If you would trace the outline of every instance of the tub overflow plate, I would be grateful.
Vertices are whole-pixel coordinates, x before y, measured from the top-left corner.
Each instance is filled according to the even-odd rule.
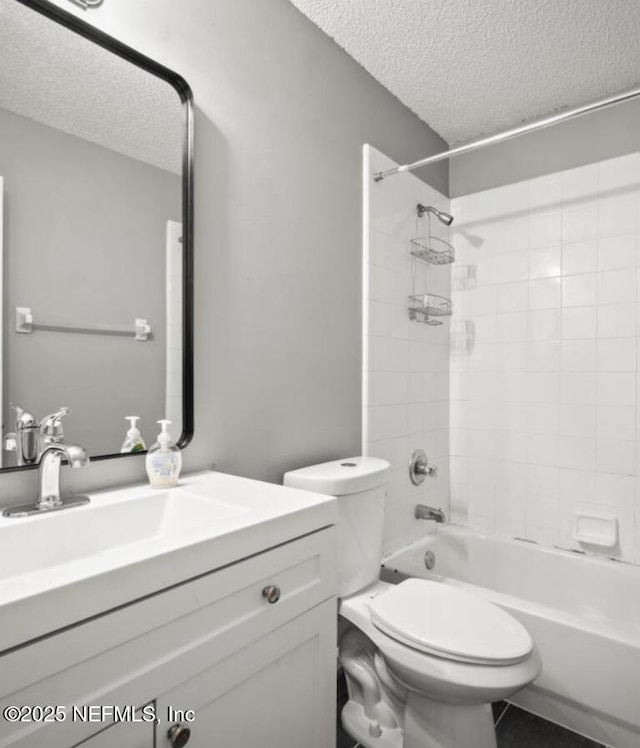
[[[427,570],[432,570],[435,565],[435,554],[430,550],[426,552],[424,558],[424,564]]]

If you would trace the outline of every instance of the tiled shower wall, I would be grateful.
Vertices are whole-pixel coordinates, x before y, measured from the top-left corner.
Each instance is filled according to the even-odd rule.
[[[453,240],[458,255],[453,271],[454,308],[451,365],[451,494],[453,520],[475,527],[564,547],[597,551],[574,540],[577,513],[618,519],[619,544],[598,552],[640,563],[640,458],[638,317],[640,312],[639,259],[640,155],[630,155],[454,199],[450,208],[455,217]]]
[[[448,511],[448,410],[449,389],[448,358],[449,321],[446,317],[442,326],[432,326],[409,320],[407,298],[412,292],[421,293],[428,291],[445,296],[450,296],[450,266],[428,266],[410,256],[410,238],[427,234],[430,224],[433,235],[446,239],[449,230],[436,221],[417,217],[417,204],[422,203],[448,211],[448,199],[412,175],[406,173],[374,184],[371,174],[397,165],[374,149],[364,147],[364,277],[363,424],[363,453],[388,459],[392,466],[385,518],[384,551],[395,549],[421,536],[432,523],[414,519],[414,505],[422,502]],[[439,470],[437,477],[428,479],[418,488],[410,482],[408,468],[411,453],[421,447]]]

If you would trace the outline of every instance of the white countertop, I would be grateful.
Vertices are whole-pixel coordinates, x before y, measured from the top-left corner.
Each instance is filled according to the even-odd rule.
[[[12,558],[10,544],[3,574],[0,569],[0,653],[18,645],[261,552],[288,541],[337,523],[337,502],[333,497],[209,471],[182,477],[177,488],[161,490],[142,485],[90,494],[91,504],[36,517],[20,518],[0,518],[0,542],[11,537],[21,540]],[[150,527],[144,510],[154,502],[155,490],[162,510],[153,517],[154,525]],[[192,523],[187,516],[189,501],[206,509]],[[117,545],[110,546],[110,532],[118,533]],[[214,511],[208,517],[205,502],[210,501]],[[184,496],[185,512],[180,511],[180,496]],[[23,548],[24,538],[31,547]]]

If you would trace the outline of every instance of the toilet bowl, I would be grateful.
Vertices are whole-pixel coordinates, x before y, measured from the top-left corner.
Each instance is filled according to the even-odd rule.
[[[343,716],[345,727],[362,745],[397,748],[496,748],[495,734],[490,703],[507,698],[535,679],[541,671],[541,661],[525,628],[506,612],[476,596],[438,582],[410,579],[397,586],[379,582],[339,602],[339,615],[350,624],[341,635],[340,658],[348,678],[357,678],[350,663],[362,657],[371,642],[384,660],[386,671],[400,689],[404,689],[404,708],[401,717],[396,710],[395,723],[381,723],[372,710],[349,708]],[[377,689],[382,697],[389,681],[378,677]]]
[[[343,727],[366,748],[497,748],[490,702],[505,699],[535,679],[541,671],[541,662],[528,631],[506,611],[471,593],[437,581],[410,579],[395,586],[378,580],[388,465],[379,458],[355,457],[292,471],[285,475],[285,485],[333,495],[338,498],[339,615],[340,619],[339,658],[346,675],[349,699],[342,712]]]

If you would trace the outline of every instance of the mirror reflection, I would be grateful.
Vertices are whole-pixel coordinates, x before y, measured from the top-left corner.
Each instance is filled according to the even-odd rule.
[[[176,89],[167,82],[15,0],[0,0],[0,155],[2,304],[1,383],[3,430],[2,468],[33,462],[33,441],[46,416],[65,407],[70,409],[61,421],[66,439],[84,446],[91,457],[120,453],[129,425],[126,416],[139,416],[138,427],[148,447],[156,439],[158,418],[170,418],[174,440],[182,433],[183,376],[182,367],[184,306],[182,241],[184,108]]]

